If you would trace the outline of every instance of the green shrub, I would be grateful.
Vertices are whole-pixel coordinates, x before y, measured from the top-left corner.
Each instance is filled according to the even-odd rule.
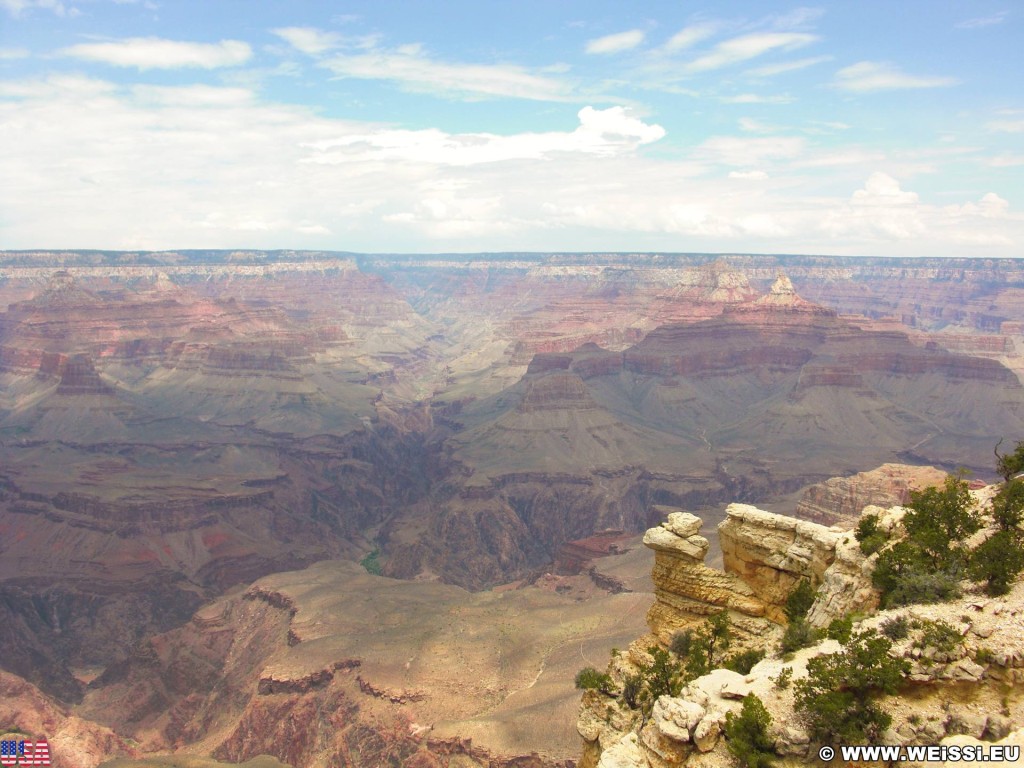
[[[807,664],[808,676],[796,682],[796,709],[804,719],[814,738],[826,743],[860,743],[876,741],[891,723],[891,716],[877,705],[876,700],[881,694],[896,694],[904,675],[909,671],[908,661],[889,657],[891,641],[869,630],[853,634],[840,652],[811,658]]]
[[[805,618],[815,600],[815,590],[808,579],[801,579],[788,595],[786,601],[784,611],[789,623]]]
[[[744,697],[739,715],[732,712],[727,713],[724,730],[728,748],[740,766],[747,768],[768,768],[773,764],[774,754],[774,742],[768,733],[772,720],[771,715],[757,696],[750,694]]]
[[[375,548],[360,561],[360,565],[369,573],[375,575],[381,575],[382,571],[382,567],[380,561],[380,550]]]
[[[793,672],[793,668],[789,666],[785,666],[780,671],[777,677],[773,678],[769,678],[773,681],[775,689],[783,690],[788,688],[791,683]]]
[[[803,619],[799,619],[792,622],[787,626],[780,643],[780,653],[784,655],[812,645],[820,639],[820,634]]]
[[[997,458],[997,471],[1008,484],[1014,476],[1024,471],[1024,441],[1018,442],[1015,447],[1014,452],[1010,454],[1000,454],[998,450],[1002,440],[996,445],[994,452]]]
[[[624,701],[629,708],[635,710],[640,706],[640,698],[643,688],[643,679],[641,674],[637,673],[626,676],[623,683],[622,696]]]
[[[826,636],[843,644],[849,641],[852,632],[853,624],[853,618],[849,616],[838,618],[832,620],[826,630]]]
[[[1007,481],[992,500],[992,517],[1001,530],[1016,530],[1024,519],[1024,482],[1018,479]]]
[[[916,621],[913,628],[922,630],[921,635],[914,640],[913,645],[917,648],[927,648],[932,647],[941,652],[949,652],[953,650],[963,642],[963,635],[957,629],[946,622],[941,620],[932,621],[928,620]]]
[[[990,664],[994,661],[995,655],[992,650],[986,647],[979,647],[975,654],[975,662],[980,665],[986,665]]]
[[[764,658],[765,654],[764,649],[752,649],[731,655],[724,663],[725,668],[739,673],[744,675],[748,674],[755,665]]]
[[[730,620],[726,609],[710,616],[703,626],[692,634],[686,659],[685,672],[686,679],[691,680],[704,675],[721,665],[722,655],[728,648],[731,642]]]
[[[933,487],[918,491],[910,491],[909,509],[903,520],[903,525],[911,541],[918,547],[929,561],[933,572],[948,571],[966,562],[965,540],[981,528],[981,521],[966,481],[960,476],[948,476],[942,488]]]
[[[992,597],[1006,594],[1019,574],[1024,568],[1024,546],[1020,532],[1016,529],[1010,530],[1000,529],[976,548],[972,554],[968,569],[973,579],[985,582],[985,591]],[[1014,483],[1024,486],[1024,482],[1015,479]]]
[[[880,629],[882,634],[891,640],[898,640],[906,638],[909,633],[909,621],[905,615],[900,615],[895,617],[889,618],[881,622]]]
[[[634,690],[627,697],[624,689],[624,698],[632,709],[639,708],[646,719],[650,716],[655,702],[662,696],[678,696],[683,686],[683,676],[679,665],[667,651],[657,646],[648,648],[652,661],[641,665]],[[628,677],[625,685],[629,685],[633,682]]]
[[[888,542],[888,535],[878,527],[879,516],[870,514],[862,517],[858,523],[855,535],[863,554],[870,556],[882,548]]]
[[[673,635],[670,645],[670,650],[680,658],[684,659],[688,657],[692,643],[694,633],[691,629],[686,631],[678,632]]]
[[[880,554],[872,575],[872,582],[881,591],[881,607],[887,608],[919,603],[945,602],[960,596],[960,571],[954,566],[937,571],[928,555],[914,541],[901,541]]]
[[[610,677],[607,673],[603,673],[592,667],[585,667],[578,672],[575,678],[575,688],[582,690],[597,690],[607,695],[612,694],[612,682]]]

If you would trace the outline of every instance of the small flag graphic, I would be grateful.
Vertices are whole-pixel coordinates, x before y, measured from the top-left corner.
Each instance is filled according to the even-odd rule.
[[[24,755],[24,741],[2,740],[0,743],[0,765],[5,766],[17,766],[19,757]]]
[[[50,766],[51,762],[48,743],[47,739],[41,739],[34,743],[30,742],[23,743],[23,748],[24,756],[20,757],[19,765],[24,766]]]

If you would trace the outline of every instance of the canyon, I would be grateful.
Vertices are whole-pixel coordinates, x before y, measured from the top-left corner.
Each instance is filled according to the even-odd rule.
[[[236,763],[268,753],[293,766],[377,764],[391,758],[408,765],[569,765],[576,756],[574,672],[642,633],[660,578],[638,536],[684,510],[717,525],[730,502],[764,504],[816,523],[850,525],[867,503],[888,507],[961,465],[990,478],[994,444],[1024,435],[1024,267],[1014,261],[637,254],[507,254],[400,256],[294,252],[39,252],[0,252],[0,664],[12,699],[54,714],[19,727],[92,734],[96,759],[178,751]],[[735,566],[728,538],[694,547]],[[753,593],[750,632],[778,606]]]

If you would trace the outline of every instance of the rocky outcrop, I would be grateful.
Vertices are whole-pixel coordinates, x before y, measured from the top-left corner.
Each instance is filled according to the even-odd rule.
[[[736,574],[710,568],[703,564],[710,542],[698,533],[702,524],[699,518],[679,510],[670,513],[666,521],[659,526],[648,530],[644,537],[644,545],[655,551],[655,562],[652,574],[655,587],[655,603],[648,612],[648,623],[654,634],[667,644],[675,632],[700,622],[716,611],[728,609],[739,629],[751,636],[762,634],[767,630],[769,606]]]
[[[846,477],[833,478],[809,487],[803,494],[794,513],[796,517],[825,525],[836,525],[852,528],[865,506],[872,505],[884,508],[906,504],[911,490],[919,490],[942,483],[946,476],[945,472],[936,468],[887,463],[873,470]]]
[[[741,569],[745,578],[719,581],[720,590],[708,607],[727,607],[739,584],[753,583],[766,613],[773,613],[781,574],[820,581],[816,599],[807,617],[812,626],[823,627],[838,616],[861,616],[854,629],[882,631],[898,618],[907,631],[891,645],[890,655],[904,659],[908,671],[900,694],[879,702],[892,717],[892,726],[880,738],[889,745],[1017,743],[1012,733],[1024,723],[1024,701],[1015,691],[1024,673],[1024,583],[1018,581],[1007,596],[993,600],[976,593],[950,603],[912,606],[877,613],[877,596],[870,585],[874,558],[865,557],[852,534],[734,504],[720,528],[727,571]],[[793,684],[777,684],[783,674],[795,682],[808,675],[810,659],[842,650],[834,639],[780,658],[772,655],[757,663],[746,676],[723,668],[689,681],[677,696],[661,695],[645,717],[612,699],[616,693],[585,692],[577,728],[584,741],[582,767],[629,768],[733,765],[723,734],[728,713],[738,714],[745,695],[756,694],[772,717],[770,736],[776,756],[800,762],[812,759],[816,747],[794,705]],[[674,511],[662,525],[648,532],[645,542],[656,550],[655,580],[662,609],[652,610],[651,629],[664,641],[660,626],[684,626],[694,615],[692,604],[676,603],[686,613],[666,617],[665,581],[658,578],[658,561],[667,559],[692,577],[671,586],[692,597],[692,585],[706,579],[699,564],[707,541],[699,536],[699,519]],[[613,659],[608,670],[614,686],[623,686],[628,677],[652,661],[647,649],[653,638],[643,637]],[[878,516],[880,529],[895,532],[905,511],[899,507],[884,509],[868,506],[862,513]],[[764,634],[758,647],[769,651],[773,641]],[[990,488],[975,494],[981,501],[992,496]],[[729,617],[741,620],[745,618],[733,609]]]
[[[60,382],[57,389],[57,395],[110,395],[113,390],[98,375],[90,357],[85,354],[76,354],[67,359],[62,366]]]
[[[787,596],[800,581],[805,579],[817,586],[834,560],[837,545],[843,534],[816,524],[762,511],[750,505],[732,504],[726,510],[727,519],[718,527],[725,571],[734,574],[745,583],[765,606],[765,615],[777,623],[785,622],[784,608]]]
[[[648,613],[648,621],[654,634],[667,643],[674,632],[700,621],[718,610],[728,609],[739,630],[751,637],[765,634],[772,623],[785,623],[784,607],[787,596],[802,578],[816,586],[823,580],[834,560],[841,534],[821,526],[762,511],[748,505],[734,504],[727,508],[727,518],[718,529],[723,554],[724,572],[703,565],[710,542],[699,534],[701,519],[681,511],[672,512],[661,526],[648,530],[643,543],[655,551],[654,580],[656,601]]]
[[[553,572],[562,575],[574,575],[582,573],[590,567],[593,560],[610,555],[619,554],[625,542],[630,539],[630,535],[621,530],[609,530],[599,532],[590,537],[564,543],[556,552],[553,565]]]

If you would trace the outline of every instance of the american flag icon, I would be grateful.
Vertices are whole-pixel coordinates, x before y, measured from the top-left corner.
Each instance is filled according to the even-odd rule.
[[[6,740],[0,741],[0,765],[5,766],[13,766],[17,765],[19,758],[24,756],[24,741]]]
[[[34,742],[28,741],[4,740],[0,741],[0,766],[51,766],[51,761],[47,739],[42,739]]]
[[[47,739],[42,739],[34,742],[22,742],[22,749],[24,754],[19,759],[19,765],[24,766],[50,766],[51,762],[48,743]]]

